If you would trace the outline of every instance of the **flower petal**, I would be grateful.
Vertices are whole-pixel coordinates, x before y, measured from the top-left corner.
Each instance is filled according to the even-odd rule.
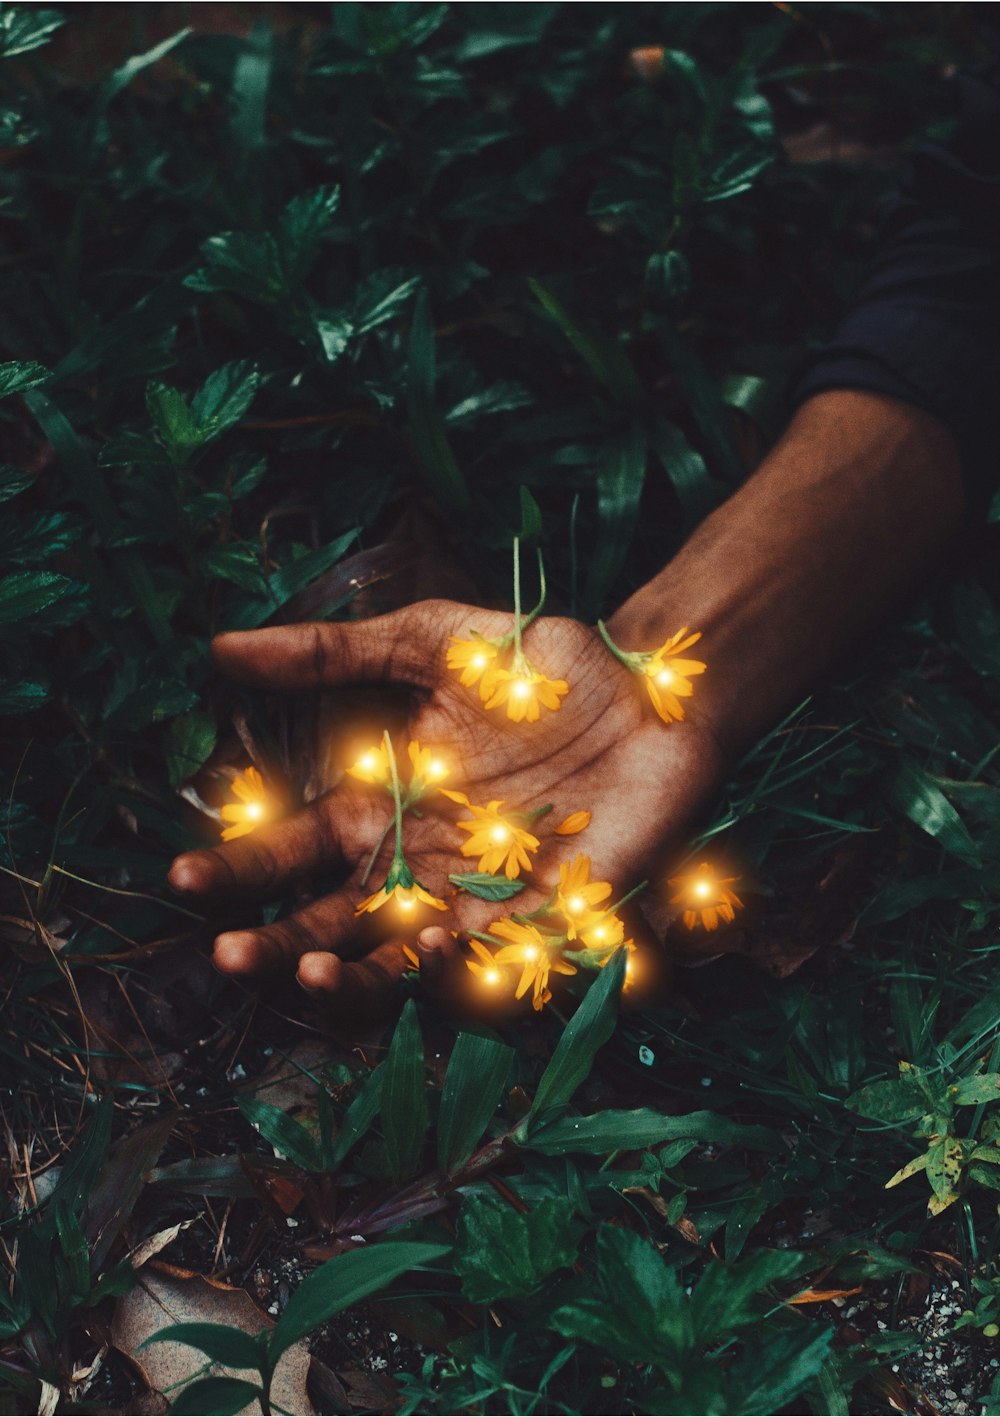
[[[554,828],[554,833],[562,836],[577,834],[585,830],[592,820],[592,813],[588,810],[582,809],[572,813]]]

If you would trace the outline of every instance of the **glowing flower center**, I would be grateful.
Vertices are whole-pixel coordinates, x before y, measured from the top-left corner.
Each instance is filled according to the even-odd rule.
[[[251,802],[246,805],[246,816],[257,821],[262,818],[264,814],[264,805],[259,802]]]
[[[579,913],[584,910],[586,902],[581,896],[575,895],[568,900],[568,909],[573,913]]]
[[[522,679],[517,679],[513,685],[511,691],[515,697],[522,699],[528,698],[532,692],[532,685],[530,681]]]
[[[499,972],[495,969],[488,969],[483,976],[484,982],[489,985],[494,986],[499,982],[500,977]]]
[[[538,955],[537,947],[530,945],[525,948],[524,957],[526,961],[533,961],[537,959]]]
[[[657,684],[665,687],[673,682],[674,676],[672,672],[668,669],[661,669],[655,676]]]
[[[435,759],[429,765],[428,772],[430,777],[440,777],[446,774],[447,769],[442,761]]]
[[[595,929],[594,934],[595,938],[602,940],[606,937],[606,931],[603,926],[599,926]]]
[[[364,770],[369,772],[374,771],[377,766],[378,761],[376,753],[371,752],[367,752],[359,759],[358,766]]]
[[[410,897],[401,897],[399,900],[399,906],[401,910],[408,911],[413,909],[415,902]]]
[[[491,836],[494,841],[498,843],[503,843],[509,840],[510,834],[509,828],[503,825],[497,825],[491,829]]]
[[[473,667],[481,669],[486,667],[487,661],[487,656],[481,653],[474,656],[471,661]]]
[[[693,889],[693,893],[700,898],[704,899],[710,896],[712,892],[712,886],[708,881],[702,880],[694,884]]]

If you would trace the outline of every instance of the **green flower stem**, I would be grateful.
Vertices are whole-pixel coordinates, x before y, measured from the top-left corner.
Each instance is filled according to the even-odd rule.
[[[602,913],[602,917],[613,915],[632,899],[644,890],[649,884],[648,880],[644,880],[632,889],[617,902],[613,906],[609,907]]]
[[[513,542],[513,561],[514,621],[513,637],[514,649],[514,663],[515,669],[519,669],[523,658],[521,639],[522,626],[521,617],[520,558],[519,537],[515,536]]]
[[[606,646],[614,656],[633,673],[640,672],[639,661],[646,657],[641,655],[624,651],[619,648],[612,639],[603,620],[598,620],[597,625],[600,634]]]
[[[398,771],[394,752],[390,736],[386,729],[383,736],[388,758],[391,773],[395,818],[395,864],[404,862],[402,839],[402,829],[403,811]]]
[[[537,550],[537,557],[540,587],[539,600],[533,609],[523,620],[521,628],[523,632],[538,616],[544,607],[547,591],[542,553],[540,546]]]

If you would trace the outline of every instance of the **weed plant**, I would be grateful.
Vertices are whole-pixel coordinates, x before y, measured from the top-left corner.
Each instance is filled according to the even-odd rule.
[[[234,1412],[268,1386],[278,1352],[361,1301],[422,1315],[422,1347],[399,1365],[394,1399],[403,1413],[921,1411],[906,1287],[936,1263],[958,1278],[987,1411],[1000,1291],[1000,991],[994,965],[1000,886],[1000,625],[989,521],[908,617],[860,646],[815,700],[799,706],[742,763],[692,850],[724,852],[753,891],[736,943],[748,956],[673,974],[661,1002],[618,1016],[619,966],[601,972],[575,1013],[488,1029],[445,1021],[415,991],[384,1041],[310,1072],[310,1104],[293,1117],[248,1085],[297,1036],[283,1009],[196,970],[210,929],[162,889],[172,854],[215,837],[219,770],[253,752],[300,803],[323,788],[322,734],[352,703],[318,717],[219,689],[206,650],[212,633],[304,618],[363,615],[420,592],[431,562],[483,603],[503,603],[512,534],[544,545],[554,608],[594,620],[645,579],[740,479],[780,424],[791,376],[849,291],[903,154],[950,121],[944,69],[982,56],[971,8],[960,5],[343,5],[231,8],[221,33],[183,26],[189,6],[0,7],[0,493],[3,818],[0,1061],[5,1149],[0,1200],[0,1412],[104,1410],[80,1375],[100,1348],[110,1306],[136,1279],[127,1255],[143,1235],[188,1218],[187,1257],[206,1272],[222,1254],[238,1283],[297,1214],[312,1269],[261,1338],[201,1325],[172,1335],[248,1378],[210,1377],[172,1396],[174,1412]],[[878,1320],[847,1330],[833,1301],[861,1292]]]

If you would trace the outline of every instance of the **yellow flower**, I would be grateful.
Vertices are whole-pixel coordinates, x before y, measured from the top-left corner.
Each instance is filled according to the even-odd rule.
[[[411,776],[409,785],[411,796],[416,792],[422,794],[449,775],[450,769],[444,761],[433,749],[420,747],[419,742],[412,740],[408,746],[408,754],[411,764]]]
[[[501,939],[506,939],[512,942],[500,948],[494,958],[497,965],[516,963],[522,965],[522,974],[515,991],[515,997],[519,999],[531,988],[533,1009],[540,1011],[553,997],[547,986],[550,972],[571,976],[577,972],[576,967],[564,959],[560,953],[553,953],[540,932],[529,922],[518,922],[508,918],[492,923],[489,933]]]
[[[678,894],[671,898],[670,905],[685,904],[683,919],[686,928],[693,929],[699,922],[706,930],[711,931],[717,928],[720,920],[730,924],[734,920],[735,909],[742,908],[743,902],[728,888],[737,881],[736,877],[721,879],[715,877],[709,864],[702,862],[695,871],[669,879],[669,885],[680,887]]]
[[[398,882],[390,888],[387,881],[380,889],[359,903],[355,910],[356,916],[378,910],[390,900],[394,898],[399,909],[405,915],[411,914],[420,902],[442,911],[448,910],[446,903],[431,894],[416,881],[410,886],[405,886]]]
[[[610,896],[613,887],[607,882],[590,882],[591,861],[589,857],[579,852],[573,861],[561,863],[559,869],[559,883],[557,888],[556,907],[565,917],[567,924],[567,938],[576,939],[578,924],[592,915],[595,907]]]
[[[689,678],[706,672],[705,662],[675,657],[701,639],[701,632],[689,634],[685,626],[645,659],[643,669],[647,691],[656,711],[665,723],[683,720],[685,716],[680,699],[693,696],[694,690]]]
[[[587,949],[595,951],[612,953],[624,943],[624,924],[616,915],[603,912],[589,912],[579,923],[577,927],[579,937]]]
[[[483,639],[466,640],[452,636],[450,646],[447,651],[447,668],[460,671],[460,682],[467,687],[476,684],[493,662],[498,654],[498,645],[492,641]]]
[[[251,766],[244,770],[232,783],[232,790],[239,802],[226,804],[221,807],[221,817],[224,822],[233,823],[222,831],[222,841],[229,841],[243,836],[256,830],[270,815],[270,806],[263,779],[257,769]]]
[[[479,856],[478,871],[496,875],[503,869],[508,879],[516,879],[522,870],[531,871],[531,861],[528,853],[537,851],[540,844],[539,839],[522,827],[501,815],[502,800],[495,800],[482,807],[476,807],[464,793],[442,789],[443,793],[452,800],[469,808],[474,817],[455,823],[459,828],[469,834],[469,838],[460,848],[462,854],[468,857]]]
[[[560,699],[570,691],[566,680],[551,680],[525,663],[519,670],[496,669],[481,686],[481,693],[487,710],[506,704],[507,717],[516,722],[536,722],[540,715],[540,706],[555,712],[561,707]]]
[[[387,749],[384,742],[363,752],[352,767],[347,769],[348,775],[367,783],[373,783],[391,788],[391,771]]]
[[[587,810],[579,810],[572,813],[554,828],[555,835],[571,835],[580,833],[588,827],[592,819],[592,813]]]
[[[475,939],[470,939],[469,944],[477,959],[466,959],[466,964],[469,970],[481,978],[483,983],[491,987],[495,986],[501,982],[502,975],[493,956],[485,946]]]

